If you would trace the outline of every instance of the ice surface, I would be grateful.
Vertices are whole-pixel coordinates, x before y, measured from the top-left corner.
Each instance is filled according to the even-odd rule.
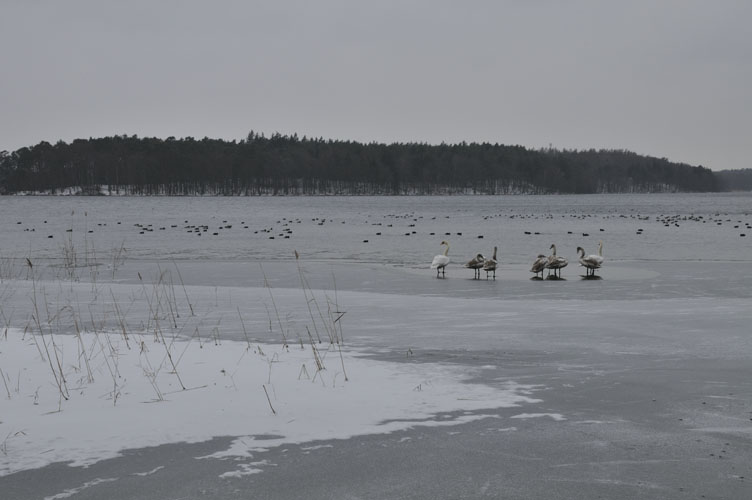
[[[147,334],[94,333],[46,336],[10,329],[0,342],[0,362],[8,389],[4,395],[2,421],[3,453],[0,457],[0,476],[64,460],[77,467],[115,456],[122,450],[170,443],[204,441],[215,437],[248,435],[223,454],[246,456],[253,451],[285,443],[299,443],[327,439],[343,439],[356,435],[395,431],[418,425],[452,425],[481,416],[461,416],[437,422],[434,415],[462,410],[489,410],[533,402],[527,387],[508,383],[493,386],[461,383],[473,373],[460,367],[431,363],[398,363],[367,359],[351,348],[317,343],[287,346],[211,339],[168,340],[168,347]],[[253,436],[273,436],[257,442]],[[317,357],[324,367],[319,371]],[[173,361],[167,358],[169,348]]]
[[[63,460],[79,466],[116,455],[126,448],[234,436],[232,447],[212,456],[252,456],[276,446],[394,431],[420,425],[451,425],[498,416],[498,408],[547,399],[552,387],[519,385],[515,378],[495,376],[522,355],[556,354],[558,372],[600,378],[612,368],[588,359],[622,360],[613,369],[626,371],[631,359],[690,360],[742,364],[752,356],[752,289],[748,281],[752,271],[752,198],[751,194],[508,197],[288,198],[154,198],[0,197],[0,364],[5,382],[0,388],[0,468],[2,475]],[[531,281],[530,264],[538,253],[547,253],[552,242],[570,261],[561,281]],[[598,280],[582,280],[574,250],[578,245],[593,253],[603,239],[605,261]],[[499,245],[497,280],[476,279],[461,265],[478,252],[489,254]],[[573,422],[568,414],[538,407],[521,409],[514,424]],[[450,241],[448,279],[437,279],[428,266],[442,239]],[[341,314],[342,361],[322,324]],[[697,432],[718,432],[734,427],[724,420],[708,419],[696,422]],[[69,400],[62,400],[54,378],[56,352],[67,380]],[[159,330],[180,360],[173,374],[163,344],[153,342]],[[265,463],[256,460],[228,471],[229,478],[257,472]],[[326,370],[316,375],[311,339],[325,357]],[[478,365],[454,362],[456,352],[478,352]],[[132,339],[125,345],[123,326]],[[748,435],[741,423],[735,432]]]

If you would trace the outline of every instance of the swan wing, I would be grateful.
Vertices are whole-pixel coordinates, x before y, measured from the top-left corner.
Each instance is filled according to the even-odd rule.
[[[534,262],[530,271],[536,273],[541,271],[546,268],[546,266],[548,263],[548,258],[544,257],[540,257],[542,258],[539,258],[535,261]]]
[[[547,267],[551,269],[559,269],[567,266],[569,261],[565,258],[561,257],[557,257],[548,260]]]
[[[477,257],[472,259],[465,264],[465,267],[468,268],[476,269],[480,268],[484,265],[485,259],[481,257]]]
[[[601,267],[602,263],[603,263],[603,259],[596,255],[589,255],[580,259],[581,265],[592,269]]]
[[[431,268],[434,269],[442,267],[445,267],[450,261],[449,257],[444,255],[436,255],[433,259],[432,263],[431,264]]]

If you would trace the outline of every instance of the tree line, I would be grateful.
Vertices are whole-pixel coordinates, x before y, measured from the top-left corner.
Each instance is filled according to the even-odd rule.
[[[752,169],[729,170],[723,170],[716,172],[721,190],[726,191],[752,191]]]
[[[276,134],[267,137],[252,131],[241,141],[185,138],[140,138],[134,135],[84,139],[52,144],[44,142],[12,152],[0,152],[0,195],[27,192],[58,193],[73,186],[86,195],[100,193],[102,188],[110,192],[139,195],[304,195],[327,194],[365,195],[378,194],[505,194],[673,192],[707,192],[721,190],[719,179],[707,168],[672,162],[623,150],[589,150],[529,149],[525,147],[485,143],[467,143],[431,145],[423,143],[364,143]]]

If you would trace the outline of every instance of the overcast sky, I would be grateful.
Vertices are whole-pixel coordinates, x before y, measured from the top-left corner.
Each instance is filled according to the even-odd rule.
[[[617,148],[721,170],[752,167],[748,153],[752,145],[752,0],[639,0],[353,1],[195,1],[183,0],[75,1],[0,0],[0,150],[11,151],[40,142],[125,134],[143,136],[242,139],[251,130],[370,142],[491,142],[572,149]]]

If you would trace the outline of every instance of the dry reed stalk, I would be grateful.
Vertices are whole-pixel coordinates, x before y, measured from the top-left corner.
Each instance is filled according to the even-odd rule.
[[[272,288],[267,279],[267,277],[263,269],[263,266],[260,265],[261,269],[264,280],[264,287],[268,289],[275,313],[280,329],[281,334],[283,339],[284,346],[288,345],[287,339],[281,321],[274,297],[273,298]],[[270,322],[270,332],[271,330],[271,320]]]
[[[306,325],[306,329],[308,333],[312,348],[315,362],[317,367],[317,373],[324,370],[324,366],[317,349],[310,331]]]
[[[124,245],[124,239],[119,248],[113,248],[112,263],[112,280],[114,280],[116,272],[120,266],[124,263],[125,259],[123,255],[126,251]]]
[[[334,301],[335,309],[335,314],[340,314],[333,322],[335,325],[335,333],[336,331],[336,325],[338,322],[339,330],[339,341],[344,343],[344,339],[342,325],[340,321],[346,312],[340,311],[338,300],[338,295],[335,275],[332,272],[332,276],[334,288],[335,302]]]
[[[85,231],[84,235],[85,241],[84,240],[85,248],[85,263],[89,270],[90,278],[92,285],[92,290],[96,292],[96,285],[99,272],[98,268],[98,264],[96,254],[96,250],[93,242],[91,242],[91,247],[92,259],[89,258],[89,252],[88,248],[89,244],[86,234],[88,234],[88,231]]]
[[[0,378],[2,378],[4,385],[6,389],[8,401],[9,400],[11,399],[11,394],[5,377],[6,377],[1,367],[0,369]]]
[[[237,309],[241,323],[241,324],[243,331],[247,344],[247,349],[251,349],[251,344],[244,323],[240,310],[238,305]]]
[[[173,370],[172,373],[174,373],[183,391],[186,389],[178,372],[176,363],[174,361],[170,350],[170,346],[166,341],[162,331],[159,327],[159,320],[158,313],[160,308],[165,309],[162,305],[162,296],[159,291],[159,285],[163,282],[165,274],[158,266],[160,272],[158,282],[155,284],[153,297],[157,303],[156,308],[152,308],[152,304],[149,298],[150,311],[157,311],[154,318],[155,324],[155,340],[163,345],[165,349],[167,359],[169,360]],[[173,315],[174,326],[177,328],[177,324]],[[168,304],[169,306],[169,293],[167,299]]]
[[[340,343],[338,343],[337,346],[339,351],[343,373],[346,382],[350,380],[349,379],[346,372],[343,355],[342,352],[342,347]]]
[[[312,300],[315,301],[315,297],[309,299],[306,287],[307,280],[305,279],[300,263],[299,259],[299,255],[297,251],[295,251],[297,265],[301,286],[312,323],[318,342],[321,343],[321,340],[313,313],[310,305]]]
[[[105,351],[105,347],[100,338],[98,333],[94,332],[95,341],[92,347],[92,354],[93,352],[93,348],[98,344],[100,348],[100,352],[103,356],[103,358],[110,374],[114,384],[117,385],[117,378],[115,372],[110,364],[110,359]]]
[[[79,367],[80,365],[80,358],[83,356],[87,370],[87,377],[88,383],[94,382],[94,380],[89,361],[83,341],[77,319],[74,316],[74,322],[76,333],[80,348],[79,356]]]
[[[120,325],[123,337],[126,343],[126,347],[130,350],[129,339],[125,323],[124,318],[121,312],[117,301],[115,298],[114,294],[110,288],[111,294],[119,325]]]
[[[73,233],[69,232],[67,239],[63,239],[63,269],[67,275],[68,278],[72,281],[76,278],[77,258],[76,250],[73,241]]]
[[[168,275],[166,271],[162,272],[159,263],[157,266],[160,274],[159,275],[160,277],[157,286],[161,284],[163,289],[162,294],[157,293],[158,307],[161,307],[164,311],[164,307],[162,305],[162,295],[166,296],[165,300],[166,300],[168,307],[168,311],[172,319],[173,328],[177,329],[176,315],[173,309],[173,302],[170,298],[170,291],[166,283],[165,276]],[[174,286],[172,295],[174,299],[174,297]],[[171,276],[169,276],[170,280],[170,283],[172,283]]]
[[[155,314],[153,309],[151,300],[150,300],[144,283],[142,277],[141,273],[139,271],[138,276],[139,280],[142,286],[142,292],[147,301],[149,308],[149,314],[147,324],[145,330],[150,331],[151,321]],[[155,332],[155,341],[157,340]]]
[[[47,361],[45,356],[40,347],[38,341],[36,337],[33,333],[33,329],[30,322],[24,327],[24,333],[22,338],[25,338],[27,333],[30,333],[33,340],[38,350],[38,352],[42,361],[45,362]]]
[[[169,360],[171,365],[173,369],[173,373],[174,373],[181,386],[182,390],[186,389],[179,374],[177,370],[177,366],[172,357],[172,355],[168,345],[164,338],[164,336],[160,330],[161,338],[161,342],[165,348],[166,355]]]
[[[170,287],[169,291],[171,292],[171,301],[175,312],[175,316],[176,318],[180,318],[179,312],[178,309],[178,302],[176,297],[174,281],[171,273],[171,271],[169,275],[170,279]]]
[[[196,329],[193,335],[187,340],[185,344],[186,344],[182,351],[178,357],[176,364],[178,364],[179,365],[183,357],[187,351],[194,337],[198,332],[198,327],[196,327]],[[200,342],[200,336],[199,338],[200,348],[204,348],[203,347]],[[174,340],[176,339],[173,339],[173,344],[170,346],[174,345]]]
[[[267,400],[271,410],[274,415],[276,415],[276,412],[273,407],[267,390],[264,384],[262,386],[266,395]]]
[[[3,321],[5,324],[4,332],[3,337],[7,340],[8,331],[10,327],[12,317],[12,313],[10,318],[7,318],[5,315],[2,307],[0,307],[0,316],[2,316]],[[2,298],[2,296],[0,296],[0,301]]]
[[[145,343],[142,340],[141,344],[140,357],[142,356],[146,362],[147,368],[141,365],[142,370],[148,381],[149,381],[157,396],[157,401],[164,401],[164,396],[159,388],[156,379],[159,372],[154,370],[149,359],[147,355],[148,350]]]
[[[119,354],[113,345],[110,336],[106,332],[101,335],[104,336],[108,346],[112,363],[114,367],[114,372],[117,376],[117,378],[123,378],[119,371]]]
[[[203,343],[202,343],[198,327],[196,327],[194,332],[194,336],[196,336],[199,340],[200,349],[201,348],[203,348]]]
[[[188,296],[187,291],[182,278],[181,274],[177,265],[173,258],[173,263],[175,266],[182,287],[190,310],[191,312],[191,316],[195,316],[193,307]]]
[[[50,368],[52,372],[61,397],[67,400],[69,396],[67,387],[59,357],[54,344],[54,337],[51,336],[52,340],[56,363],[59,371],[56,370],[49,352],[49,349],[44,338],[44,334],[39,315],[39,311],[37,299],[36,282],[34,275],[32,273],[32,285],[33,291],[32,300],[34,311],[32,318],[36,324],[40,334]],[[26,259],[28,267],[33,270],[33,265],[29,258]],[[31,334],[34,335],[32,330]]]

